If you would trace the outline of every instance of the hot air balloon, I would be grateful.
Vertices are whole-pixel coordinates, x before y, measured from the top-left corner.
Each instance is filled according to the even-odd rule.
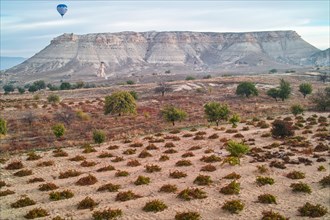
[[[62,19],[64,15],[67,11],[68,10],[66,5],[64,4],[60,4],[57,6],[57,10],[58,12],[62,17]]]

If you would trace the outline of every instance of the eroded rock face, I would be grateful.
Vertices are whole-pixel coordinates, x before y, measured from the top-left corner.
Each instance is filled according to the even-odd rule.
[[[307,63],[310,64],[321,66],[330,66],[330,48],[327,49],[322,51],[317,52],[309,57]]]
[[[66,75],[96,76],[101,62],[105,63],[104,71],[106,75],[125,74],[135,72],[141,72],[151,66],[160,66],[164,65],[179,66],[188,70],[197,69],[216,69],[226,66],[234,69],[237,65],[254,66],[268,65],[273,67],[277,64],[300,65],[306,64],[306,60],[313,54],[320,51],[306,42],[294,31],[281,31],[238,33],[185,32],[152,32],[131,32],[88,34],[84,35],[64,34],[52,40],[50,45],[23,63],[8,70],[7,73],[16,75],[23,74],[23,75],[36,73],[41,74],[47,74],[55,78],[57,74],[62,76]]]

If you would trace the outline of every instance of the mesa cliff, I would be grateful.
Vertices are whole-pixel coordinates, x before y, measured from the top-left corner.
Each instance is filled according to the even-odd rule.
[[[270,68],[309,65],[314,65],[309,57],[321,51],[305,41],[294,31],[274,31],[239,33],[185,32],[174,31],[166,32],[129,32],[88,34],[84,35],[64,34],[54,38],[48,46],[26,61],[6,71],[6,74],[17,77],[24,76],[47,78],[54,80],[66,78],[78,79],[86,77],[90,79],[96,76],[102,63],[104,72],[108,77],[122,75],[141,74],[145,72],[162,71],[167,68],[173,69],[177,68],[182,71],[193,71],[197,72],[214,71],[221,69],[248,67]]]

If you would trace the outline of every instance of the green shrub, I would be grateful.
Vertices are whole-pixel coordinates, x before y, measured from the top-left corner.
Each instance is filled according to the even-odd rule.
[[[230,152],[230,155],[236,157],[240,157],[244,155],[250,151],[250,147],[242,143],[238,143],[232,140],[229,140],[227,143],[227,145],[226,150]]]
[[[169,174],[171,178],[177,179],[182,178],[187,176],[187,174],[183,172],[177,170],[175,171],[169,173],[171,174]]]
[[[232,125],[233,128],[236,128],[237,127],[237,123],[240,122],[240,116],[236,114],[234,114],[229,120],[229,121]]]
[[[196,199],[202,199],[207,198],[206,192],[203,191],[197,188],[187,188],[183,190],[177,195],[178,198],[189,201],[189,200]]]
[[[258,176],[256,180],[256,181],[259,186],[268,185],[266,184],[273,185],[275,181],[274,180],[273,178],[267,177]]]
[[[63,124],[59,123],[57,124],[56,124],[52,126],[52,130],[56,138],[58,138],[62,137],[65,133],[66,130]]]
[[[100,144],[104,142],[106,140],[106,136],[104,132],[100,130],[94,130],[93,133],[93,139],[96,144]]]
[[[328,213],[328,212],[327,208],[319,204],[313,205],[308,202],[303,205],[305,206],[300,207],[298,210],[301,216],[316,217],[321,217]]]
[[[74,195],[74,193],[72,191],[68,190],[63,190],[65,191],[51,192],[49,195],[50,200],[58,201],[59,200],[68,199],[73,197]]]
[[[160,167],[157,165],[147,165],[145,166],[146,170],[147,173],[160,172],[161,171],[161,167]]]
[[[60,171],[59,179],[63,179],[67,178],[74,177],[81,175],[82,173],[78,171],[74,170],[67,170],[69,171],[61,172]]]
[[[159,192],[172,193],[176,192],[177,190],[178,189],[176,185],[168,184],[163,185],[160,189]]]
[[[179,213],[176,213],[175,218],[175,220],[201,220],[201,217],[199,213],[197,212],[183,212]]]
[[[32,175],[32,170],[24,169],[26,170],[21,170],[14,173],[13,175],[18,177],[22,177],[30,175]]]
[[[58,189],[58,186],[53,183],[47,183],[39,185],[39,190],[42,191],[48,191]]]
[[[59,103],[60,101],[60,97],[58,95],[54,94],[50,94],[47,98],[47,101],[50,103]]]
[[[237,214],[241,211],[242,211],[245,205],[244,204],[244,203],[239,200],[232,200],[230,201],[226,201],[222,207],[222,209],[226,210],[233,214]]]
[[[81,178],[76,182],[76,185],[84,186],[88,185],[92,185],[96,183],[97,182],[98,182],[97,178],[94,176],[89,174],[88,176]]]
[[[19,208],[29,206],[36,204],[36,202],[29,198],[30,197],[24,196],[23,197],[16,201],[17,202],[11,203],[11,207],[14,208]]]
[[[293,183],[289,186],[291,187],[293,192],[302,192],[306,193],[311,194],[312,191],[309,185],[305,183],[300,182],[298,183]]]
[[[81,209],[92,209],[98,205],[100,203],[95,202],[92,198],[88,197],[85,198],[81,201],[78,203],[78,207],[76,208]]]
[[[324,177],[318,182],[324,187],[329,187],[330,185],[330,175]]]
[[[142,176],[138,176],[137,180],[133,183],[136,185],[148,185],[150,182],[150,178],[148,177]]]
[[[297,116],[299,114],[303,114],[304,110],[304,109],[301,105],[297,104],[296,105],[292,105],[290,109],[292,114],[295,116]]]
[[[240,165],[240,158],[238,157],[228,156],[230,157],[225,157],[225,158],[221,164],[222,165],[226,164],[227,163],[232,166],[239,165]]]
[[[116,177],[125,177],[129,175],[129,172],[125,171],[118,170],[115,174]]]
[[[45,209],[39,208],[35,208],[31,210],[24,216],[27,219],[31,219],[43,217],[48,216],[49,214]]]
[[[237,183],[235,180],[233,181],[229,184],[226,186],[221,188],[220,191],[222,193],[228,195],[239,194],[240,190],[240,183]]]
[[[166,121],[171,122],[174,127],[176,121],[180,121],[184,120],[187,116],[187,114],[184,110],[177,108],[173,106],[166,106],[165,108],[161,110],[161,114]]]
[[[288,178],[293,179],[303,179],[305,178],[305,174],[299,171],[293,171],[289,173],[285,176]]]
[[[245,95],[247,97],[254,96],[258,96],[258,91],[254,83],[250,82],[244,82],[240,83],[237,87],[236,92],[237,95]]]
[[[212,181],[210,176],[204,175],[198,175],[195,179],[193,183],[201,186],[209,185],[214,181]]]
[[[242,176],[234,172],[233,172],[229,174],[222,178],[227,179],[240,179],[241,177]]]
[[[326,171],[326,168],[322,165],[320,166],[319,166],[317,170],[320,171]]]
[[[153,200],[148,202],[147,202],[143,208],[144,211],[149,212],[159,212],[164,210],[168,208],[166,204],[163,201],[159,200]]]
[[[129,92],[125,91],[117,91],[119,92],[115,92],[110,96],[106,96],[105,98],[104,113],[107,114],[118,114],[119,117],[123,114],[135,114],[136,112],[136,103],[134,98]]]
[[[142,196],[136,194],[129,190],[130,191],[120,192],[116,195],[116,196],[115,200],[118,201],[125,201],[141,198]]]
[[[109,209],[111,208],[101,211],[94,211],[92,215],[93,219],[96,220],[112,220],[117,219],[117,218],[122,216],[122,210],[118,209]]]
[[[89,121],[91,117],[86,113],[81,110],[77,110],[79,111],[76,111],[76,116],[81,120],[85,121]]]
[[[263,211],[262,214],[263,215],[261,220],[289,220],[289,218],[287,218],[281,215],[277,212],[275,212],[271,210],[272,211]]]
[[[258,198],[258,202],[266,204],[277,204],[276,199],[276,197],[270,194],[261,194],[263,195],[259,195]]]
[[[116,192],[120,189],[120,185],[109,183],[104,185],[103,185],[100,187],[99,187],[97,191],[105,191],[112,192]]]

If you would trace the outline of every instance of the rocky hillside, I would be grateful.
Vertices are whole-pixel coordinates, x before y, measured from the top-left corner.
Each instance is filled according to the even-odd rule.
[[[316,53],[310,56],[309,61],[312,64],[320,66],[330,66],[330,48],[327,49],[323,51],[316,52]]]
[[[71,34],[64,34],[52,40],[47,47],[23,63],[8,70],[6,74],[13,77],[44,78],[51,80],[69,79],[73,80],[80,79],[91,80],[104,72],[107,77],[158,72],[164,73],[165,69],[178,70],[174,72],[200,72],[249,67],[269,69],[270,67],[285,68],[291,66],[306,65],[309,57],[320,50],[306,42],[294,31],[280,31],[237,33],[186,32],[134,32],[106,33],[79,35]]]

